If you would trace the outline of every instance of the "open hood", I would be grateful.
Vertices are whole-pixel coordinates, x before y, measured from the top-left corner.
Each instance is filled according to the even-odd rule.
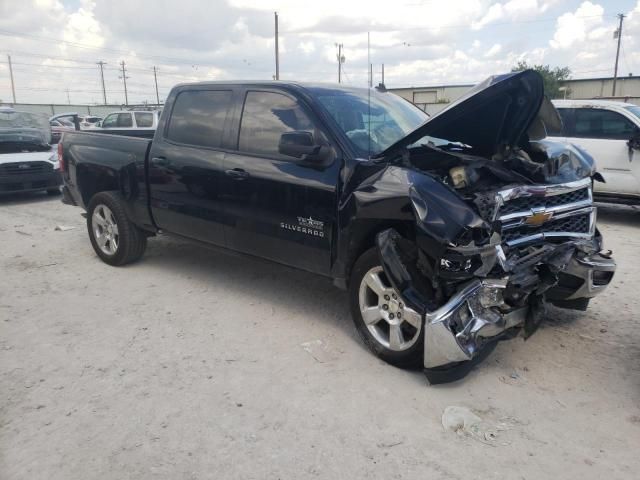
[[[519,72],[493,76],[478,84],[456,101],[440,112],[431,117],[423,124],[378,155],[378,157],[393,155],[424,137],[428,136],[469,145],[480,155],[489,157],[495,153],[500,145],[517,146],[536,118],[544,99],[543,79],[537,72],[530,70]]]

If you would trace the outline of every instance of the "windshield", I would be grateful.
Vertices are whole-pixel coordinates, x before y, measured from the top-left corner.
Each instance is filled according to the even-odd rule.
[[[380,92],[376,90],[370,90],[370,103],[367,89],[342,89],[318,88],[312,90],[317,100],[328,112],[348,138],[359,154],[366,157],[375,156],[405,136],[427,120],[428,115],[407,101],[396,95],[389,92]]]
[[[0,113],[0,145],[2,152],[9,151],[15,151],[48,149],[51,138],[51,130],[49,121],[46,115],[12,111],[8,112],[4,111]]]
[[[623,107],[627,110],[640,119],[640,106],[632,105],[631,106]]]

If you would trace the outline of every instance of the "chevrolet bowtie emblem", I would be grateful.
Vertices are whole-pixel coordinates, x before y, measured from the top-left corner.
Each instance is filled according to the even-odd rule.
[[[525,219],[524,223],[531,226],[539,226],[551,219],[553,216],[553,212],[537,212],[530,216]]]

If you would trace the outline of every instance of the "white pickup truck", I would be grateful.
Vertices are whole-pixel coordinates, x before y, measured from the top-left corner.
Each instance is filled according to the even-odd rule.
[[[640,106],[622,102],[599,100],[554,100],[553,104],[559,112],[564,123],[562,132],[553,132],[551,136],[564,138],[563,140],[581,147],[594,157],[598,171],[606,182],[594,182],[594,195],[597,200],[617,203],[640,204]]]

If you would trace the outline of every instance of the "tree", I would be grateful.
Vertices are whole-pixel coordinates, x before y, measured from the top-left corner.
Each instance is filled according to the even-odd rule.
[[[556,67],[552,69],[549,65],[530,65],[525,61],[519,61],[516,66],[512,68],[512,72],[517,72],[529,69],[536,71],[543,77],[545,95],[551,98],[555,98],[562,97],[564,92],[560,92],[561,82],[569,79],[571,75],[571,70],[567,67]]]

